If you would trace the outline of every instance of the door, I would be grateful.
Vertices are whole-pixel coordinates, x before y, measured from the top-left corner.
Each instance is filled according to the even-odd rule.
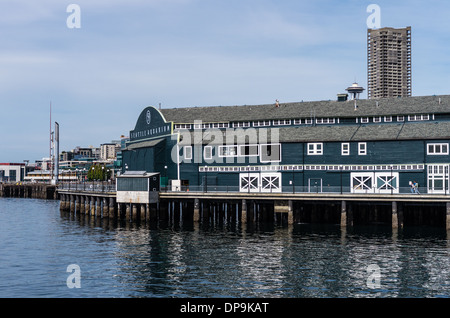
[[[310,178],[308,181],[308,192],[310,192],[317,193],[322,192],[322,179],[318,178]]]

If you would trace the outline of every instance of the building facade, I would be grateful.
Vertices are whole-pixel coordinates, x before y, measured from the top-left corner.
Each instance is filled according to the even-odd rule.
[[[0,182],[15,182],[24,181],[26,167],[25,163],[0,163]]]
[[[368,29],[367,36],[368,72],[368,99],[394,97],[411,97],[411,27],[398,29],[390,28]]]
[[[427,96],[376,100],[338,101],[326,101],[244,106],[198,107],[159,110],[153,107],[146,107],[140,115],[124,150],[122,171],[160,172],[162,186],[181,184],[181,190],[198,191],[282,192],[405,193],[411,192],[410,182],[418,182],[421,193],[449,193],[450,96]]]

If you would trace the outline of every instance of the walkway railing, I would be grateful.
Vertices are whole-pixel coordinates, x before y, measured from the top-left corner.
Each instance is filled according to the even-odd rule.
[[[82,191],[87,192],[105,192],[103,193],[110,192],[115,192],[116,190],[116,186],[115,182],[108,181],[98,182],[100,181],[96,181],[94,182],[69,182],[59,183],[58,186],[58,190]]]
[[[401,187],[397,189],[374,189],[376,188],[361,190],[363,189],[352,189],[347,186],[294,186],[288,185],[281,188],[264,189],[258,188],[242,189],[238,186],[199,185],[199,186],[163,187],[161,188],[160,192],[200,192],[204,193],[211,192],[241,193],[245,192],[252,193],[291,193],[295,194],[306,193],[319,193],[342,194],[409,194],[407,195],[416,194],[429,194],[450,195],[450,189],[442,189],[431,191],[427,191],[427,187],[419,188],[418,193],[411,191],[411,187]],[[116,192],[116,187],[115,182],[78,182],[62,183],[58,184],[58,189],[61,190],[82,191],[91,192]]]

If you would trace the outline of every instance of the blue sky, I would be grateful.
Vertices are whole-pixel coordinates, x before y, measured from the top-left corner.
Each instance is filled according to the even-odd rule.
[[[370,14],[366,11],[368,4],[377,4],[381,9],[381,27],[412,27],[412,90],[414,95],[449,94],[450,64],[450,2],[446,1],[282,0],[110,0],[0,0],[0,134],[0,162],[21,162],[25,159],[32,161],[48,156],[49,108],[52,102],[52,121],[59,121],[61,138],[60,150],[70,150],[78,146],[96,146],[128,134],[133,128],[140,113],[146,106],[179,107],[257,104],[272,103],[277,99],[283,102],[333,99],[356,80],[361,86],[367,87],[366,43],[367,19]],[[70,3],[78,4],[81,10],[81,28],[68,29],[66,21],[70,14],[66,10]]]

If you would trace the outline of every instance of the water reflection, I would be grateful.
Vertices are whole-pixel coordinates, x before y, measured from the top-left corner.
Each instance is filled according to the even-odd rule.
[[[104,220],[88,217],[63,216],[82,226],[102,228],[107,233],[113,235],[115,244],[113,251],[115,288],[126,297],[450,297],[449,239],[447,230],[438,228],[402,228],[393,230],[387,226],[365,226],[342,228],[336,225],[297,224],[293,226],[266,224],[247,225],[243,227],[235,222],[193,224],[188,222],[164,222],[149,224],[134,224]],[[370,264],[379,266],[381,273],[380,287],[372,288],[368,285],[369,274],[366,269]]]

